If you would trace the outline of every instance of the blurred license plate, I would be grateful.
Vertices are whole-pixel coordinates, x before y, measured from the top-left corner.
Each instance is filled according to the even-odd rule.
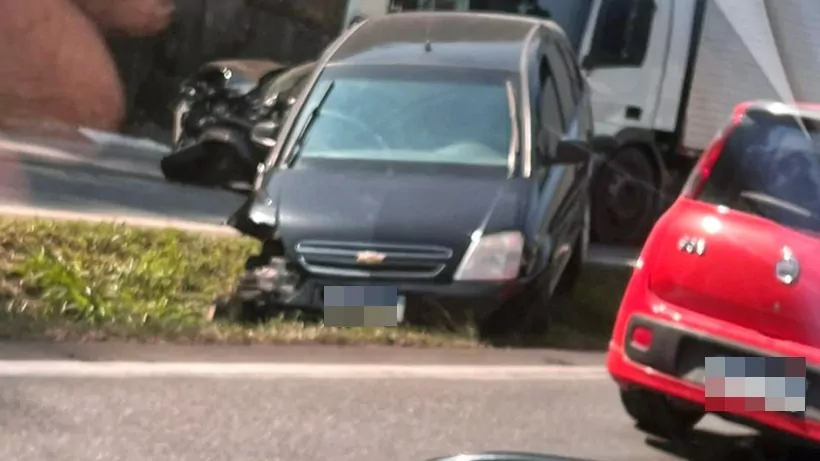
[[[324,286],[322,294],[326,323],[337,321],[333,319],[345,318],[345,320],[337,320],[346,324],[356,324],[359,320],[352,320],[361,317],[362,326],[393,326],[404,321],[405,316],[406,300],[405,296],[398,295],[396,287],[382,286]]]

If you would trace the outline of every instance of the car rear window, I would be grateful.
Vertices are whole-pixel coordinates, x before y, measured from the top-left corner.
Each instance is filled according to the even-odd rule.
[[[774,115],[770,113],[756,112],[748,115],[728,136],[725,146],[706,181],[698,199],[760,216],[789,227],[820,232],[820,122],[813,118],[801,118],[790,115]]]

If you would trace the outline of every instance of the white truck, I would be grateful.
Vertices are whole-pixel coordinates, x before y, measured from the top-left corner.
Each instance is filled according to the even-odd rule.
[[[614,244],[640,244],[658,216],[674,198],[698,155],[728,118],[734,106],[741,101],[760,99],[820,102],[820,0],[349,0],[348,17],[359,15],[371,16],[399,10],[467,10],[520,12],[550,18],[563,27],[575,47],[590,84],[596,133],[613,135],[620,143],[598,170],[591,193],[593,206],[592,229],[596,241]]]

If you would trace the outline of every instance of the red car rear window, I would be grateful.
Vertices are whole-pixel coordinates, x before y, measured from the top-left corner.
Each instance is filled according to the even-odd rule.
[[[740,123],[727,137],[725,145],[696,199],[707,202],[758,215],[790,227],[820,232],[820,121],[812,118],[801,118],[790,115],[777,115],[761,111],[753,111],[748,113]]]

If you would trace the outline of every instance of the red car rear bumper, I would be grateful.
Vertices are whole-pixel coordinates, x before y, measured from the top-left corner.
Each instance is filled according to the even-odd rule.
[[[809,441],[820,442],[820,359],[820,350],[785,341],[775,340],[759,333],[697,314],[665,306],[661,309],[628,309],[621,305],[621,314],[629,317],[619,319],[609,350],[607,364],[610,374],[621,387],[638,386],[704,406],[705,394],[702,379],[704,356],[794,356],[807,358],[807,379],[809,386],[806,398],[806,412],[801,415],[772,412],[735,412],[721,415],[743,424],[779,430]],[[651,346],[646,349],[632,343],[633,333],[640,330],[645,342],[647,330],[651,331]],[[662,306],[663,302],[646,305]],[[700,366],[700,373],[691,370]]]

